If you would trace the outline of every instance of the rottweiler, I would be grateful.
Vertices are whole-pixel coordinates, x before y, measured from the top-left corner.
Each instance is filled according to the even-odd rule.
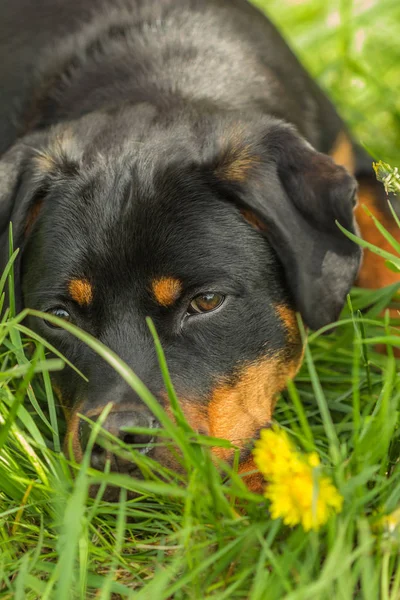
[[[307,327],[315,330],[337,319],[352,284],[377,288],[399,277],[385,268],[381,260],[366,252],[361,268],[361,250],[338,229],[336,223],[384,246],[366,213],[355,204],[367,204],[388,228],[392,228],[382,187],[375,180],[370,156],[356,143],[329,100],[309,76],[267,17],[243,0],[2,0],[0,30],[0,183],[0,218],[3,267],[8,259],[8,224],[11,219],[20,256],[16,265],[16,304],[54,314],[88,331],[123,358],[168,411],[168,403],[146,317],[150,315],[159,334],[176,391],[189,424],[200,433],[229,440],[240,449],[240,471],[252,470],[250,443],[271,420],[276,397],[301,366],[302,344],[296,317],[298,311]],[[150,443],[150,437],[127,434],[123,428],[159,426],[142,401],[104,361],[71,334],[33,317],[28,324],[56,347],[88,377],[88,383],[69,368],[54,374],[54,385],[63,405],[69,409],[68,435],[78,461],[88,435],[79,413],[96,419],[108,402],[113,404],[104,429],[130,442]],[[174,464],[165,449],[156,447],[149,454],[164,464]],[[96,467],[104,467],[105,451],[98,446],[91,459]],[[114,459],[112,468],[136,473],[134,466]],[[233,450],[215,449],[221,458],[231,460]],[[249,481],[256,490],[258,479]]]

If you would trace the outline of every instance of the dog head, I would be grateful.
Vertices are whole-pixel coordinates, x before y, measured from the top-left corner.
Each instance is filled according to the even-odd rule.
[[[275,398],[298,369],[303,351],[295,311],[299,311],[306,325],[314,329],[336,320],[356,275],[361,251],[338,230],[335,220],[354,233],[355,180],[328,157],[317,152],[286,123],[263,117],[246,119],[214,114],[199,116],[180,114],[163,117],[146,105],[112,114],[90,115],[21,140],[4,157],[0,166],[2,243],[6,249],[8,220],[14,221],[15,243],[21,248],[17,271],[19,305],[57,314],[96,336],[125,360],[165,407],[169,407],[146,318],[150,315],[159,334],[176,391],[188,421],[198,432],[227,439],[242,449],[242,461],[248,456],[247,444],[271,419]],[[105,362],[72,335],[35,318],[30,324],[88,377],[88,384],[68,368],[53,376],[63,404],[71,410],[69,430],[78,459],[86,439],[77,412],[96,418],[109,401],[114,405],[104,426],[122,438],[124,425],[151,427],[156,423],[143,404]],[[151,455],[169,464],[165,451],[157,447]],[[219,448],[219,456],[228,460],[233,453]]]

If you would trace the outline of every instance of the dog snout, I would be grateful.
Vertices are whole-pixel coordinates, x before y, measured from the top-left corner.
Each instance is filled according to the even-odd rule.
[[[154,416],[146,409],[119,410],[118,406],[111,410],[102,425],[102,428],[92,449],[91,456],[91,466],[99,470],[104,470],[107,460],[110,460],[111,469],[115,471],[124,472],[130,472],[134,466],[131,460],[117,456],[108,449],[110,445],[107,441],[107,433],[117,438],[127,445],[138,450],[141,454],[147,454],[153,446],[154,437],[150,431],[139,431],[143,429],[150,430],[158,428],[159,424]],[[81,419],[79,430],[80,445],[83,453],[87,446],[93,425],[86,421]]]

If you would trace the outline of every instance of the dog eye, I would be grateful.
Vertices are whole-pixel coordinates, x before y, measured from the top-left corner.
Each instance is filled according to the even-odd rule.
[[[204,294],[200,294],[193,298],[189,305],[188,312],[190,314],[198,314],[212,311],[218,308],[224,302],[225,298],[222,294],[214,293],[206,293]]]
[[[69,322],[71,321],[71,317],[69,313],[64,309],[60,307],[55,308],[45,311],[48,313],[57,317],[61,319]],[[46,325],[52,328],[59,328],[58,326],[48,321],[46,321]]]

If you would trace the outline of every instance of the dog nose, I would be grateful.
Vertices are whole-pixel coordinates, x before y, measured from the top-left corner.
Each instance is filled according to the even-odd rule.
[[[144,432],[144,433],[132,431],[136,428],[154,429],[160,426],[154,416],[145,409],[136,411],[119,411],[117,406],[108,415],[102,426],[102,430],[106,431],[130,446],[134,446],[140,453],[146,454],[151,450],[154,437],[150,433]],[[131,461],[115,456],[100,443],[95,443],[92,450],[91,457],[91,466],[99,470],[104,470],[108,458],[111,462],[111,469],[121,472],[129,472],[135,467]],[[79,434],[81,446],[83,453],[87,445],[92,427],[88,422],[81,420],[79,428]]]

